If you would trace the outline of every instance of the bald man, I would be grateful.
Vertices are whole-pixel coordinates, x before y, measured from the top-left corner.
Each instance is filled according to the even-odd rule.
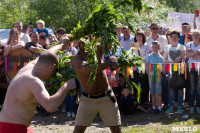
[[[53,47],[47,51],[43,52],[40,57],[35,60],[31,62],[21,69],[9,85],[4,103],[3,109],[0,114],[0,133],[32,133],[33,131],[28,127],[31,123],[31,121],[34,115],[35,109],[38,104],[42,105],[48,112],[53,112],[63,101],[66,95],[67,91],[76,87],[74,78],[66,82],[54,95],[50,96],[45,87],[42,80],[48,80],[55,72],[59,61],[56,53],[60,50],[64,49],[69,43],[69,38],[65,36],[63,39],[62,44]]]

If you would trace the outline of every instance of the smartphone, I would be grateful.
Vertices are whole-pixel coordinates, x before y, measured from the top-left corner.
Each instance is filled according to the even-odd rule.
[[[29,22],[29,26],[30,24],[32,29],[33,25],[32,22]]]
[[[199,10],[195,10],[195,15],[199,16]]]

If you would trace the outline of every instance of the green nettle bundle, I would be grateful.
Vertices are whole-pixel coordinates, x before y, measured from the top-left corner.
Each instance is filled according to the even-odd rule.
[[[123,48],[121,55],[117,58],[117,61],[120,65],[120,70],[123,74],[125,77],[126,84],[129,89],[132,95],[133,93],[133,86],[135,87],[138,93],[137,96],[138,96],[137,99],[138,103],[140,99],[141,90],[134,82],[129,79],[130,77],[126,74],[131,72],[127,72],[127,68],[129,67],[136,66],[141,66],[143,58],[135,54],[134,50],[136,49],[132,47],[133,48],[131,48],[127,51],[126,52]]]
[[[71,65],[72,59],[75,57],[73,56],[62,56],[63,52],[59,51],[59,61],[57,69],[55,74],[51,77],[49,81],[53,82],[53,84],[47,89],[50,95],[56,94],[54,93],[68,80],[74,78],[76,78],[76,75],[75,70],[72,64]],[[74,95],[76,93],[76,89],[73,89],[68,92],[69,94]]]
[[[84,42],[85,44],[85,51],[89,53],[88,54],[87,59],[88,61],[85,67],[89,66],[93,63],[93,70],[90,75],[88,82],[89,85],[91,85],[95,82],[98,65],[97,57],[96,53],[97,49],[97,45],[103,46],[103,54],[108,54],[109,50],[107,46],[109,44],[111,47],[113,55],[117,50],[117,49],[120,44],[118,41],[116,29],[118,26],[119,21],[123,20],[123,18],[122,14],[120,14],[118,10],[116,10],[119,6],[128,5],[126,4],[133,5],[133,9],[140,11],[140,10],[142,6],[141,0],[114,0],[114,6],[107,4],[99,5],[90,15],[88,19],[87,18],[83,24],[79,23],[81,22],[78,23],[76,28],[74,28],[71,32],[71,37],[70,41],[80,40]],[[53,94],[61,85],[63,85],[65,81],[69,80],[70,78],[74,78],[76,77],[75,72],[73,67],[70,63],[72,59],[72,57],[66,56],[64,57],[60,56],[60,62],[58,66],[58,70],[55,75],[54,78],[59,79],[52,87],[47,90],[52,91]],[[125,50],[122,50],[122,54],[119,56],[117,61],[120,65],[120,71],[123,72],[127,67],[134,66],[140,66],[142,58],[138,56],[134,53],[134,49],[130,49],[127,53]],[[136,84],[129,80],[129,78],[126,78],[126,82],[128,86],[132,91],[133,89],[133,85],[137,88],[138,92],[138,96],[140,94],[140,90],[137,86]],[[91,41],[83,39],[88,36],[92,36],[93,40]],[[97,44],[97,42],[100,37],[101,39],[101,43]]]

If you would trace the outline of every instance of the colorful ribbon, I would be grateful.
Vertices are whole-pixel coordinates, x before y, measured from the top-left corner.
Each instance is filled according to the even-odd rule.
[[[160,82],[160,64],[157,64],[157,68],[158,78],[158,82]]]
[[[22,68],[24,63],[22,62],[21,62],[21,66]]]
[[[17,64],[19,63],[15,62],[14,63],[14,71],[17,72]]]
[[[157,64],[154,64],[154,72],[153,70],[154,74],[154,83],[156,83],[156,79],[157,75],[156,76],[157,68]]]
[[[177,63],[174,63],[174,71],[178,71],[178,67]]]
[[[181,74],[184,74],[185,68],[185,63],[181,63]]]
[[[145,74],[145,64],[143,62],[142,67],[142,74]]]
[[[7,72],[7,56],[5,56],[5,72]]]
[[[13,69],[12,68],[11,62],[9,62],[9,70]]]

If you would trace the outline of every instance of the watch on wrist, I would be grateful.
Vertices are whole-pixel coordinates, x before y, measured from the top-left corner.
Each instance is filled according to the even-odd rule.
[[[110,67],[112,67],[113,63],[111,60],[109,63]]]

